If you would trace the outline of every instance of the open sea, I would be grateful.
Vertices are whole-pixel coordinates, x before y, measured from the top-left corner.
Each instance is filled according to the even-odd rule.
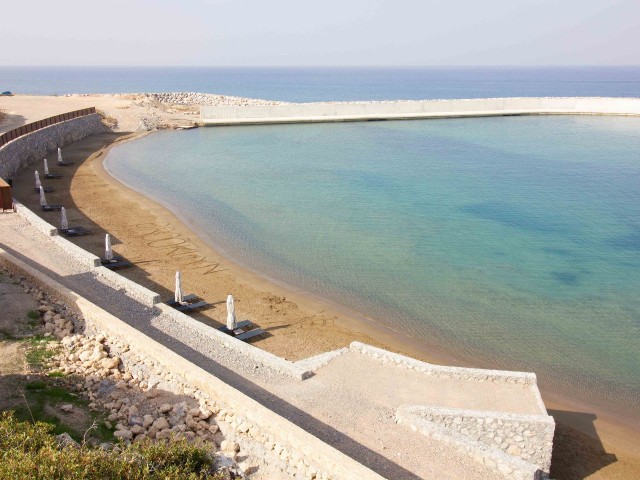
[[[512,97],[529,96],[595,96],[640,97],[640,66],[617,67],[459,67],[403,68],[248,68],[176,67],[172,68],[60,67],[0,67],[0,91],[9,90],[15,93],[47,95],[81,93],[181,92],[186,91],[221,94],[295,102],[369,100]]]
[[[108,170],[127,184],[171,207],[231,258],[267,276],[360,312],[439,351],[447,352],[475,365],[536,372],[541,388],[557,391],[638,420],[640,411],[640,117],[533,116],[354,123],[228,127],[162,132],[114,148],[107,159]],[[351,69],[73,68],[5,68],[0,68],[0,89],[23,93],[195,91],[290,101],[468,98],[515,96],[640,96],[640,67]]]

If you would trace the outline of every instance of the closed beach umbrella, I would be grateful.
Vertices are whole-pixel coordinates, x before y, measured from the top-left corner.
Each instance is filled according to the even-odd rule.
[[[113,259],[113,254],[112,250],[110,234],[107,233],[105,237],[105,260],[109,261]]]
[[[39,173],[36,169],[35,174],[35,187],[36,189],[40,189],[42,186],[39,175]]]
[[[40,191],[40,205],[43,206],[48,205],[45,195],[44,190],[42,186],[39,187]]]
[[[45,157],[44,162],[44,171],[45,175],[49,175],[50,172],[49,171],[47,159]]]
[[[234,300],[232,295],[228,295],[227,302],[226,301],[227,307],[227,319],[226,326],[228,330],[234,330],[236,327],[236,318],[235,313]]]
[[[62,230],[66,230],[69,228],[68,223],[66,212],[66,210],[63,206],[61,209],[61,228]]]
[[[175,292],[174,299],[176,303],[183,303],[183,296],[181,282],[181,275],[179,271],[177,271],[175,277]]]
[[[59,147],[57,150],[58,159],[58,163],[61,164],[62,164],[63,160],[62,159],[61,149]]]

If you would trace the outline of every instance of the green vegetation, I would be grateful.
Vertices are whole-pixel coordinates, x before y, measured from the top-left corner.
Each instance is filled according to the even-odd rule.
[[[29,310],[27,314],[28,319],[28,324],[32,329],[39,325],[40,323],[40,314],[38,311],[34,310]]]
[[[122,445],[118,449],[107,451],[84,444],[78,446],[59,447],[52,433],[52,426],[45,423],[34,423],[19,421],[9,412],[5,412],[0,417],[0,479],[123,479],[127,480],[158,479],[180,480],[201,479],[221,479],[213,471],[213,459],[203,448],[192,446],[184,441],[167,444],[153,444],[145,442],[128,446]]]
[[[0,328],[0,340],[15,340],[15,336],[12,331],[8,330],[9,329]]]
[[[58,404],[71,404],[80,406],[84,406],[86,402],[64,388],[42,380],[38,380],[26,384],[23,394],[24,404],[15,409],[15,415],[18,420],[43,422],[50,425],[54,433],[58,434],[67,432],[76,440],[82,438],[83,432],[79,431],[64,423],[55,414],[55,406]],[[101,439],[108,440],[112,439],[111,432]]]
[[[29,345],[26,354],[26,360],[30,367],[35,368],[40,368],[46,365],[48,362],[56,353],[55,351],[48,348],[48,343],[55,340],[53,337],[45,337],[37,336],[25,340]]]

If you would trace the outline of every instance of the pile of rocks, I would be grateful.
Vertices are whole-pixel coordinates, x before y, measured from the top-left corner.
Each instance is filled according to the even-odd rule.
[[[42,290],[34,286],[31,286],[21,279],[21,285],[26,293],[32,294],[39,302],[38,312],[40,313],[43,323],[42,327],[45,337],[55,336],[56,338],[61,339],[73,333],[75,329],[75,323],[81,323],[67,308],[65,304],[62,300],[54,301]]]
[[[239,106],[262,105],[276,105],[284,102],[222,95],[190,92],[178,92],[174,93],[151,93],[143,94],[145,96],[165,104],[189,106]]]
[[[141,441],[145,439],[168,440],[183,439],[216,442],[215,435],[219,430],[214,417],[214,408],[203,401],[200,405],[193,399],[186,399],[179,402],[175,402],[175,395],[170,394],[174,403],[165,402],[163,393],[156,389],[142,390],[141,379],[133,377],[125,368],[120,356],[115,354],[103,334],[91,336],[76,335],[64,337],[61,343],[64,349],[54,360],[53,365],[60,371],[66,374],[81,374],[85,379],[82,387],[91,402],[90,407],[95,410],[101,410],[108,414],[105,424],[108,428],[116,428],[114,436],[126,441]],[[129,349],[120,346],[120,351]]]
[[[161,128],[166,127],[161,116],[157,113],[153,111],[147,111],[141,115],[138,121],[137,128],[138,131],[149,131]]]

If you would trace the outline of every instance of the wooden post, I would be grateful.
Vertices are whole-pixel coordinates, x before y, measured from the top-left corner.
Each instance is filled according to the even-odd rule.
[[[12,210],[13,208],[12,195],[11,188],[7,182],[0,177],[0,211],[8,210]]]

